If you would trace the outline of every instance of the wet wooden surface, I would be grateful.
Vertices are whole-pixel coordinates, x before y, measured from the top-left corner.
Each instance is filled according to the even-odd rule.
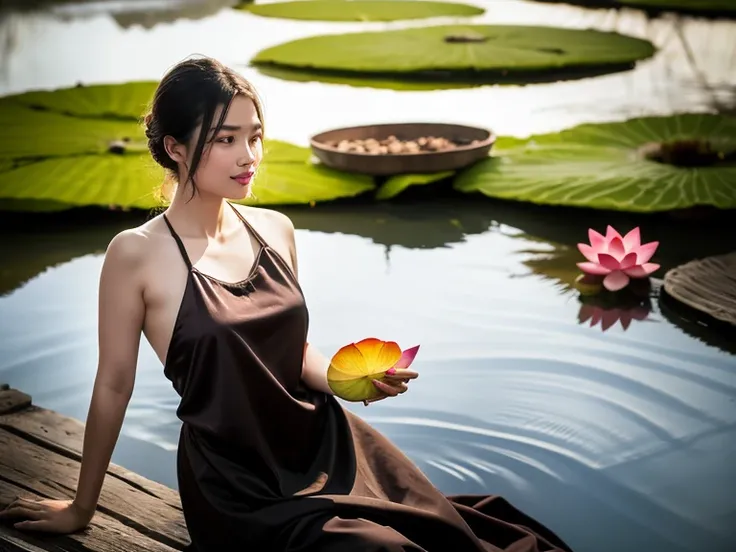
[[[736,252],[724,255],[714,256],[692,261],[668,271],[664,278],[664,288],[667,293],[679,301],[721,321],[736,325]]]
[[[17,531],[10,521],[0,520],[0,552],[33,551],[165,552],[184,549],[189,540],[181,508],[178,492],[111,463],[108,469],[95,516],[87,528],[72,535],[53,535]],[[17,390],[0,386],[0,510],[16,497],[70,499],[74,497],[80,465],[84,428],[81,422],[33,405],[31,397]]]

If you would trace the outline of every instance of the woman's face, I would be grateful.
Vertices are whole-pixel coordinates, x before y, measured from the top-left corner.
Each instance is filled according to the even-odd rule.
[[[242,199],[249,196],[255,172],[263,157],[262,134],[262,123],[259,118],[254,102],[246,96],[236,95],[233,100],[224,122],[218,133],[214,135],[214,128],[222,111],[222,106],[216,111],[211,128],[207,130],[207,140],[203,154],[194,177],[197,188],[201,194],[209,194],[230,199]],[[196,129],[188,151],[188,166],[191,166],[192,156],[200,130]]]

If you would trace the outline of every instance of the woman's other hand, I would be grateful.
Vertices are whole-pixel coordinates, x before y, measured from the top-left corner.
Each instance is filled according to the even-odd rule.
[[[87,526],[93,517],[93,513],[85,512],[72,500],[34,500],[18,497],[4,509],[0,511],[0,519],[12,519],[16,518],[20,520],[13,525],[16,529],[65,534],[74,532]]]

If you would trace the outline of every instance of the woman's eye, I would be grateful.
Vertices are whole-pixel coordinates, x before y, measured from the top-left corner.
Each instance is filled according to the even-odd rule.
[[[227,137],[223,137],[218,140],[219,141],[223,143],[232,143],[233,137],[231,136],[225,136]]]
[[[259,135],[257,135],[253,137],[251,141],[254,142],[256,142],[261,139],[261,136]]]

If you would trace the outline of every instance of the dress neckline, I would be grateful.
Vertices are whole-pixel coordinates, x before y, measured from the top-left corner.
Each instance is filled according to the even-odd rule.
[[[261,261],[265,248],[264,244],[259,244],[258,250],[256,252],[252,266],[248,274],[244,279],[234,282],[225,281],[203,272],[195,266],[190,267],[190,273],[194,273],[208,280],[227,288],[227,287],[240,288],[248,285],[257,276]]]
[[[182,240],[176,232],[165,213],[162,215],[164,220],[176,242],[182,257],[186,264],[188,269],[188,275],[196,274],[210,281],[218,284],[226,288],[241,288],[251,283],[258,273],[264,251],[268,248],[267,243],[231,202],[225,202],[232,208],[236,215],[242,222],[248,234],[253,236],[258,243],[258,247],[255,253],[253,263],[246,277],[236,282],[230,282],[219,279],[202,271],[193,264],[190,259]]]

